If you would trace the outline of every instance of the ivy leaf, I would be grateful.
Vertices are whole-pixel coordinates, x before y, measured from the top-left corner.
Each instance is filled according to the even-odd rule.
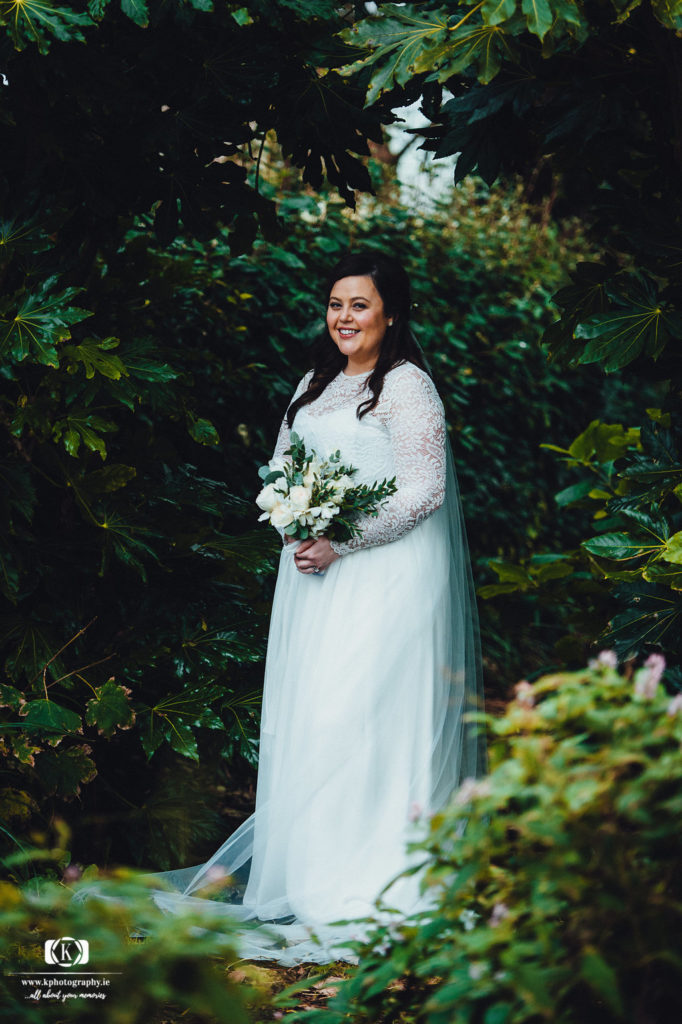
[[[108,738],[118,729],[130,729],[135,720],[135,713],[131,707],[128,699],[131,692],[129,688],[116,684],[113,678],[101,686],[95,688],[96,696],[87,702],[86,707],[85,722],[89,725],[96,725],[98,733]]]

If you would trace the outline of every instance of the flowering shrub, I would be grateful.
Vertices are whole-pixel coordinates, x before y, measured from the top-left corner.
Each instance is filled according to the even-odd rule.
[[[603,652],[583,671],[545,676],[532,685],[523,681],[503,718],[486,718],[492,735],[490,772],[483,780],[466,780],[446,811],[431,818],[427,839],[415,845],[430,857],[425,882],[435,896],[435,909],[427,917],[376,929],[370,942],[360,948],[361,963],[318,1017],[322,1023],[405,1020],[435,1024],[529,1024],[544,1020],[562,1024],[661,1024],[682,1019],[682,958],[679,954],[682,902],[680,814],[682,810],[682,698],[669,696],[660,682],[665,663],[654,653],[638,671],[618,672],[614,652]]]

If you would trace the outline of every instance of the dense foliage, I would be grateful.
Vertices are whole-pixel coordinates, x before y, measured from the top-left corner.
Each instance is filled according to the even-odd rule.
[[[604,258],[578,265],[571,283],[555,296],[563,314],[543,335],[559,365],[597,364],[611,374],[626,368],[667,392],[661,415],[674,411],[682,386],[678,343],[682,337],[682,200],[679,183],[682,166],[682,126],[678,114],[682,101],[682,2],[600,0],[590,5],[566,0],[540,0],[532,3],[490,0],[449,5],[430,0],[414,5],[377,4],[377,14],[360,19],[343,37],[357,48],[357,60],[346,69],[349,80],[368,81],[367,102],[389,98],[394,105],[421,98],[421,109],[430,122],[422,145],[437,158],[457,153],[456,182],[475,170],[490,184],[500,175],[520,173],[534,196],[547,198],[554,215],[579,214],[607,252]],[[676,556],[652,568],[644,535],[652,531],[670,555],[677,549],[682,524],[679,485],[682,480],[679,425],[674,417],[669,426],[642,427],[643,451],[607,470],[614,492],[595,526],[605,537],[588,539],[585,551],[602,555],[594,578],[610,580],[618,614],[613,632],[601,615],[601,630],[629,657],[661,644],[677,660],[682,628],[682,602]],[[623,544],[627,545],[628,570],[636,585],[623,585]],[[665,477],[658,487],[657,458],[664,451]],[[559,447],[568,448],[573,434],[550,439]],[[520,566],[516,574],[520,582],[534,578]],[[643,604],[651,616],[643,627],[640,612]],[[585,574],[581,569],[575,577],[578,595]],[[660,628],[659,608],[664,608],[665,629]]]
[[[4,779],[0,796],[3,818],[16,832],[51,814],[56,804],[83,798],[84,786],[96,778],[80,827],[100,843],[122,842],[118,855],[168,865],[187,859],[190,846],[218,833],[221,825],[206,778],[177,766],[185,757],[206,764],[240,755],[255,764],[260,673],[250,667],[262,658],[272,545],[263,534],[255,542],[225,468],[251,498],[253,457],[237,409],[255,396],[243,382],[254,377],[224,312],[249,301],[232,284],[217,280],[208,303],[194,274],[192,240],[221,236],[218,258],[206,273],[220,275],[227,256],[247,250],[259,230],[271,238],[279,234],[274,201],[263,197],[259,172],[266,134],[273,131],[289,162],[318,187],[327,177],[352,204],[352,187],[371,188],[362,156],[390,114],[364,111],[360,89],[320,67],[324,47],[345,23],[332,2],[233,4],[94,1],[85,8],[28,2],[0,5],[0,321],[2,527],[0,588],[6,601],[0,621],[5,678],[2,683]],[[143,767],[159,748],[167,763],[152,784]],[[192,793],[201,794],[203,813],[187,818]],[[126,819],[127,830],[112,837],[111,813]],[[172,254],[165,248],[181,229],[186,240]]]
[[[583,247],[580,236],[539,229],[517,194],[468,185],[428,223],[391,201],[368,208],[357,222],[335,204],[296,194],[281,201],[291,226],[287,247],[262,242],[248,258],[231,256],[227,232],[207,244],[186,239],[161,249],[144,221],[132,230],[89,287],[87,304],[94,312],[58,344],[61,368],[23,360],[6,381],[3,398],[18,420],[7,438],[5,479],[12,484],[9,526],[3,537],[5,565],[13,567],[12,611],[5,616],[4,752],[7,764],[2,809],[14,832],[23,833],[59,806],[72,819],[77,857],[115,857],[168,868],[201,855],[227,828],[217,811],[221,764],[234,764],[235,755],[255,762],[259,689],[276,534],[256,525],[257,467],[269,458],[279,422],[297,380],[308,367],[307,348],[320,323],[320,266],[330,265],[351,242],[399,252],[412,270],[416,327],[447,407],[474,557],[482,573],[491,554],[530,555],[539,538],[557,545],[567,532],[551,507],[552,492],[563,483],[555,462],[538,448],[549,430],[563,435],[575,422],[563,373],[548,371],[536,342],[547,313],[548,294]],[[508,608],[486,607],[483,622],[491,692],[504,690],[523,663],[546,664],[577,603],[543,611],[532,594]],[[584,370],[571,384],[582,403],[604,413],[613,398]],[[77,445],[69,433],[87,418],[90,425]],[[126,831],[113,836],[108,824],[123,815]],[[43,319],[32,331],[39,340],[53,328]],[[536,401],[523,401],[532,379]]]
[[[222,832],[219,766],[256,760],[257,708],[275,538],[254,529],[255,468],[268,457],[282,411],[307,362],[306,346],[318,328],[320,274],[350,245],[374,245],[400,254],[412,270],[417,330],[447,407],[478,575],[492,556],[527,565],[525,593],[511,605],[487,604],[483,621],[490,674],[499,694],[524,663],[534,671],[556,658],[580,656],[607,601],[589,576],[580,580],[558,607],[545,609],[536,598],[539,587],[572,571],[560,546],[580,540],[576,527],[552,507],[552,494],[571,481],[539,444],[573,435],[576,405],[605,420],[630,416],[631,398],[583,367],[567,377],[560,365],[547,368],[536,338],[550,323],[549,298],[586,247],[573,223],[561,231],[516,191],[463,182],[454,201],[426,219],[389,201],[363,205],[362,219],[349,219],[333,196],[282,195],[282,179],[264,174],[270,143],[319,190],[322,167],[347,204],[370,183],[361,157],[395,105],[423,89],[423,74],[362,107],[373,65],[338,75],[353,53],[337,34],[353,18],[350,6],[262,2],[250,5],[91,4],[88,14],[29,4],[2,9],[0,132],[4,155],[0,176],[0,312],[3,514],[0,585],[7,604],[0,623],[6,681],[1,688],[5,769],[0,801],[12,832],[27,831],[59,809],[73,815],[76,850],[168,867],[202,855]],[[109,824],[120,818],[128,827],[113,834]]]
[[[426,856],[425,888],[434,898],[434,909],[411,921],[382,924],[361,951],[361,963],[324,1010],[292,1018],[320,1024],[413,1021],[423,1024],[524,1024],[548,1019],[559,1024],[650,1024],[678,1019],[682,1010],[682,962],[676,950],[681,920],[679,813],[682,808],[682,697],[669,698],[660,682],[664,658],[655,654],[634,675],[617,672],[614,652],[603,652],[587,670],[541,677],[534,685],[522,681],[504,717],[487,720],[492,734],[490,774],[483,780],[466,780],[448,810],[430,819],[425,838],[412,845]]]
[[[191,1012],[193,1021],[246,1024],[250,1018],[245,1005],[261,1000],[253,988],[230,978],[229,967],[238,960],[224,916],[212,915],[209,902],[204,913],[163,914],[149,897],[149,888],[139,873],[122,868],[97,884],[107,899],[72,901],[73,889],[59,881],[36,877],[21,886],[10,880],[0,881],[0,1019],[15,1024],[35,1024],[63,1020],[114,1022],[120,1024],[152,1024]],[[21,865],[20,875],[43,860],[63,867],[65,879],[69,872],[68,832],[61,823],[53,837],[54,846],[23,851],[4,860],[4,869],[12,874]],[[88,941],[87,972],[74,972],[72,968],[55,966],[51,975],[46,967],[45,943],[67,937]],[[148,932],[143,942],[131,937],[140,928]]]

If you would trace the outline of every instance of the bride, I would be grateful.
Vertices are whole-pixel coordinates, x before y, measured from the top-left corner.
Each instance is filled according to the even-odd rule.
[[[419,856],[405,848],[464,779],[482,772],[485,750],[477,729],[462,716],[481,705],[480,663],[475,602],[464,526],[443,407],[410,328],[410,287],[406,272],[395,259],[368,250],[349,254],[332,270],[327,289],[326,328],[318,343],[313,368],[300,380],[281,426],[272,465],[286,458],[292,427],[320,457],[340,449],[342,461],[358,468],[352,482],[369,484],[395,476],[397,489],[376,515],[359,518],[362,534],[342,543],[325,538],[292,542],[284,533],[267,649],[255,811],[205,864],[152,875],[170,887],[153,891],[153,899],[167,912],[217,901],[196,895],[222,874],[230,884],[217,898],[227,917],[238,920],[241,956],[290,964],[357,959],[346,943],[363,935],[353,919],[410,913],[427,908],[427,897],[420,892]]]

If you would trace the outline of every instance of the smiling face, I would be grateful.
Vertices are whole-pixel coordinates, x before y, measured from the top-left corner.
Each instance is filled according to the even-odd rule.
[[[385,312],[382,299],[370,276],[349,276],[336,281],[331,290],[327,311],[327,324],[330,335],[342,354],[347,357],[347,374],[358,374],[373,368],[378,358],[382,340],[391,321]]]

